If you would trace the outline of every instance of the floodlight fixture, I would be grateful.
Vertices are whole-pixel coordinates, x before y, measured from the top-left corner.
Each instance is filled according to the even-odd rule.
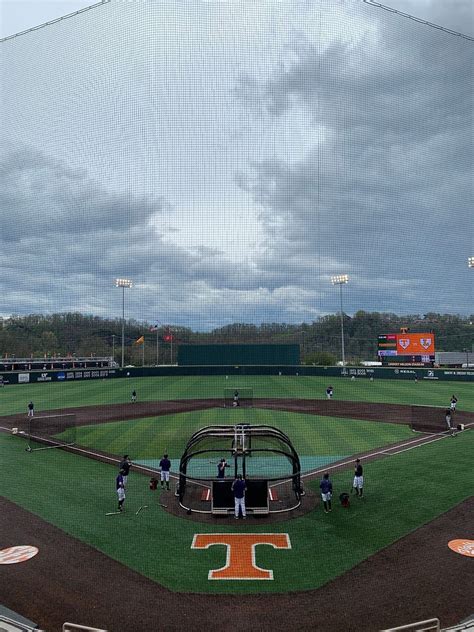
[[[118,278],[117,279],[116,277],[115,282],[116,287],[129,288],[133,287],[132,286],[132,281],[128,279]]]
[[[336,275],[331,277],[331,281],[333,285],[340,285],[347,284],[349,280],[349,276],[346,274],[342,275]]]
[[[468,258],[468,267],[470,268],[474,268],[474,256],[472,256]]]
[[[125,312],[125,288],[132,288],[132,281],[128,279],[120,278],[115,278],[115,286],[121,288],[122,288],[122,341],[121,364],[121,368],[124,369],[124,334]]]
[[[331,277],[331,283],[334,285],[339,285],[340,291],[340,309],[341,331],[341,343],[342,365],[344,368],[345,364],[345,355],[344,332],[343,307],[342,302],[342,286],[348,283],[349,277],[346,273],[341,275],[336,275]]]

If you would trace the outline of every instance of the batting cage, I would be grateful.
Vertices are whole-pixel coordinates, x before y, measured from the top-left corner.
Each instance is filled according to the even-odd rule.
[[[27,417],[23,420],[16,422],[16,426],[12,428],[12,433],[26,439],[27,444],[26,450],[30,452],[52,448],[70,446],[76,442],[76,414],[58,414],[56,415],[50,415]]]
[[[231,488],[234,480],[238,475],[242,475],[246,482],[246,507],[248,513],[264,515],[274,512],[292,511],[301,505],[301,497],[304,493],[301,482],[301,469],[299,457],[288,436],[277,428],[265,425],[236,424],[238,425],[215,425],[202,428],[189,439],[180,461],[177,495],[181,506],[188,511],[225,515],[234,511],[234,496]]]
[[[244,407],[249,408],[253,406],[253,388],[244,388],[235,387],[231,388],[224,388],[224,407],[228,408],[233,407]]]

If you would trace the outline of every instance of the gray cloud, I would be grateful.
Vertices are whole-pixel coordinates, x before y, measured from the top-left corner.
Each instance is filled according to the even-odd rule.
[[[113,3],[5,44],[5,92],[2,109],[7,150],[0,161],[0,263],[4,313],[78,310],[103,315],[120,314],[121,293],[112,286],[115,276],[131,277],[136,285],[126,294],[129,317],[207,328],[229,322],[302,321],[339,309],[338,294],[329,282],[332,274],[347,272],[352,280],[344,290],[345,310],[369,309],[402,312],[472,312],[473,278],[465,263],[473,248],[472,183],[472,43],[403,19],[355,0],[271,3],[177,3]],[[471,16],[467,2],[445,3],[438,1],[423,5],[427,18],[464,31]],[[416,12],[416,4],[404,0],[401,10]]]
[[[108,192],[89,176],[84,168],[74,169],[68,166],[62,161],[56,160],[35,149],[25,147],[9,152],[0,159],[0,176],[2,183],[0,194],[0,206],[5,209],[15,209],[13,214],[3,213],[0,217],[0,228],[3,240],[17,242],[29,236],[48,235],[71,233],[77,236],[87,233],[106,231],[124,231],[134,227],[133,225],[146,223],[153,215],[162,209],[163,201],[159,200],[154,203],[144,197],[128,201],[126,197]]]
[[[239,87],[240,97],[260,105],[262,112],[280,121],[294,111],[309,113],[312,123],[307,135],[314,138],[314,149],[295,162],[273,159],[259,162],[239,181],[263,207],[261,216],[267,231],[266,265],[279,266],[283,256],[297,276],[304,274],[305,265],[314,272],[316,287],[327,288],[330,274],[348,271],[355,286],[349,297],[351,307],[400,310],[400,300],[406,308],[417,310],[447,308],[468,312],[472,307],[472,286],[465,271],[465,260],[473,245],[472,184],[473,43],[404,20],[395,30],[384,14],[378,21],[376,45],[368,36],[357,44],[337,42],[320,51],[316,44],[301,43],[298,62],[264,81],[244,76]],[[329,33],[334,29],[334,23],[325,25]]]

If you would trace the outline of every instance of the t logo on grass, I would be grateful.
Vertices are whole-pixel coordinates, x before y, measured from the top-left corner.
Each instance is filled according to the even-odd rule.
[[[226,562],[224,567],[209,571],[208,580],[273,580],[273,571],[260,568],[255,564],[255,549],[257,545],[269,545],[276,549],[291,549],[289,535],[281,533],[273,534],[255,534],[250,533],[240,534],[233,534],[229,533],[223,534],[195,534],[191,549],[206,549],[214,545],[223,545],[227,547]]]

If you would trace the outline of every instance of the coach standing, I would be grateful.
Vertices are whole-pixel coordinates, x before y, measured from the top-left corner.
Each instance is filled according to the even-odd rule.
[[[246,488],[246,484],[241,474],[239,474],[232,484],[231,488],[233,492],[235,501],[235,519],[238,519],[240,511],[241,509],[243,519],[246,519],[245,494]]]

